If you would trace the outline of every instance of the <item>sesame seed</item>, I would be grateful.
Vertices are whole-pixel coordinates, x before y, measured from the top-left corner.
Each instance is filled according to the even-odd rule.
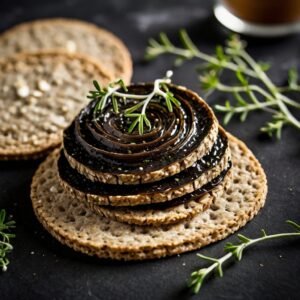
[[[38,86],[39,90],[45,92],[50,90],[51,88],[50,84],[44,80],[40,80],[38,83]]]
[[[21,86],[17,89],[17,93],[19,97],[24,98],[28,97],[30,93],[29,87],[26,85],[22,86]]]
[[[67,40],[66,43],[66,47],[68,51],[72,53],[75,52],[76,52],[77,48],[77,46],[75,42],[71,40]]]

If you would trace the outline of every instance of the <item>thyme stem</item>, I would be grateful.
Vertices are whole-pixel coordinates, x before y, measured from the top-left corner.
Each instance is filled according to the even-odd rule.
[[[262,232],[262,236],[258,238],[252,239],[240,234],[237,235],[241,243],[237,244],[227,243],[224,249],[228,253],[223,256],[219,258],[214,258],[206,256],[201,254],[197,254],[197,256],[207,261],[213,262],[209,267],[203,268],[193,272],[190,277],[189,286],[193,291],[194,293],[198,293],[203,283],[205,278],[209,275],[216,269],[218,275],[221,277],[223,276],[223,268],[222,270],[223,263],[230,259],[231,257],[235,257],[238,261],[242,259],[243,253],[244,250],[249,247],[260,242],[273,239],[278,239],[282,238],[300,236],[300,225],[292,221],[285,221],[294,228],[296,232],[279,233],[270,235],[267,235],[263,229]]]
[[[140,135],[144,134],[144,123],[150,130],[152,125],[146,114],[146,111],[150,102],[156,98],[160,97],[164,99],[168,110],[171,112],[173,111],[173,104],[178,107],[180,103],[168,89],[167,85],[171,83],[172,71],[168,71],[165,78],[155,80],[153,89],[150,93],[143,95],[133,94],[127,93],[127,89],[122,80],[112,83],[106,88],[102,89],[97,81],[93,81],[96,91],[90,91],[88,98],[98,100],[95,106],[94,113],[95,120],[97,118],[97,114],[102,112],[107,105],[110,99],[113,105],[113,109],[115,113],[119,113],[117,97],[124,100],[128,99],[135,100],[143,100],[124,110],[124,116],[128,118],[133,118],[127,132],[132,133],[137,126]],[[119,91],[121,87],[125,92]]]
[[[200,51],[192,41],[185,30],[181,30],[179,34],[182,43],[182,47],[176,47],[169,39],[165,33],[161,33],[158,41],[150,38],[149,45],[146,50],[146,58],[151,59],[155,58],[160,55],[167,54],[176,55],[176,64],[181,64],[184,60],[196,58],[206,63],[201,67],[202,72],[199,78],[203,88],[208,91],[207,95],[216,90],[223,92],[231,93],[237,101],[237,107],[246,106],[250,106],[247,112],[260,109],[272,114],[272,120],[265,125],[261,130],[268,133],[271,136],[274,132],[279,139],[283,125],[291,125],[300,131],[300,121],[293,115],[288,106],[296,109],[300,109],[300,103],[283,94],[285,91],[300,91],[300,86],[298,83],[298,71],[292,68],[289,72],[289,87],[277,87],[271,80],[265,71],[268,66],[257,62],[246,52],[244,42],[239,40],[237,34],[228,40],[226,47],[216,46],[216,55],[210,55]],[[228,123],[234,114],[242,113],[240,116],[241,121],[245,121],[247,117],[247,113],[245,109],[235,109],[227,101],[225,106],[217,105],[216,109],[225,113],[224,124]],[[234,72],[240,85],[228,86],[220,82],[222,70],[228,70]],[[248,81],[252,78],[259,81],[261,85],[253,84]],[[272,103],[272,109],[268,108],[267,102]],[[263,99],[256,97],[256,94],[260,95]],[[258,106],[248,102],[246,98]],[[242,97],[241,93],[245,94]]]
[[[10,251],[12,251],[13,247],[11,244],[10,239],[15,237],[15,235],[8,232],[15,227],[15,222],[13,221],[7,221],[6,218],[6,211],[2,208],[0,211],[0,266],[2,269],[2,271],[6,271],[8,266],[9,262],[7,255]]]

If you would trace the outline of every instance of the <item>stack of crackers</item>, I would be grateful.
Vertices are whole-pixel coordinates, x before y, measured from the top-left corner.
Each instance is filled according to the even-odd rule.
[[[96,99],[89,103],[86,96],[94,79],[104,86],[120,78],[127,84],[131,82],[132,66],[130,55],[124,44],[112,34],[94,25],[81,21],[62,19],[50,19],[21,24],[0,35],[0,159],[25,159],[38,157],[50,153],[34,175],[31,188],[31,196],[34,212],[47,231],[64,244],[84,253],[104,258],[135,260],[158,258],[197,249],[226,237],[247,223],[264,204],[267,191],[266,176],[260,164],[246,145],[221,128],[211,108],[195,93],[185,88],[173,85],[169,87],[182,104],[181,108],[171,113],[150,106],[156,124],[151,131],[140,136],[136,131],[131,135],[120,129],[120,122],[109,118],[112,114],[104,114],[105,119],[94,119],[92,114]],[[144,93],[149,86],[141,84],[127,87],[134,91]]]
[[[253,217],[264,204],[267,188],[265,173],[259,163],[249,149],[240,141],[222,129],[209,106],[195,93],[183,87],[169,86],[170,91],[182,102],[179,111],[186,111],[176,119],[176,112],[169,114],[160,106],[155,103],[149,109],[157,121],[152,130],[142,135],[137,132],[130,134],[122,130],[111,107],[104,111],[99,119],[94,117],[95,100],[87,105],[64,132],[63,149],[52,152],[41,165],[33,178],[31,196],[34,210],[39,220],[48,231],[61,242],[79,251],[103,258],[130,260],[139,260],[157,258],[193,250],[224,238],[242,226]],[[144,84],[127,87],[129,92],[148,94]]]

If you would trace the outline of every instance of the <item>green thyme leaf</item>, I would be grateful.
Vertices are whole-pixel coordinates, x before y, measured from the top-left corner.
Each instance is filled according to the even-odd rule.
[[[211,264],[210,266],[201,268],[191,273],[188,283],[188,287],[190,287],[194,293],[198,293],[203,285],[205,278],[213,272],[216,271],[219,276],[222,277],[224,272],[222,267],[224,263],[234,257],[239,261],[243,258],[243,251],[247,248],[255,244],[260,243],[267,240],[276,239],[296,237],[300,237],[300,224],[289,220],[285,221],[294,228],[295,232],[280,233],[269,235],[262,229],[262,236],[257,238],[252,239],[243,235],[239,234],[238,237],[240,241],[240,244],[226,243],[224,250],[227,253],[219,258],[209,257],[201,254],[197,254],[197,256]]]
[[[6,272],[9,261],[7,257],[7,254],[12,251],[13,247],[10,240],[15,237],[15,235],[11,233],[10,234],[11,229],[15,228],[15,223],[13,220],[9,221],[6,220],[6,212],[3,208],[0,211],[0,266],[4,272],[5,270]]]
[[[148,106],[151,101],[156,101],[156,103],[161,103],[157,99],[164,99],[169,112],[173,112],[173,105],[179,107],[181,102],[170,92],[168,86],[171,82],[172,71],[168,71],[163,79],[156,79],[153,86],[154,86],[153,91],[145,95],[134,94],[128,93],[128,90],[124,83],[121,79],[115,82],[110,83],[107,89],[102,89],[97,81],[93,80],[93,84],[96,89],[95,91],[89,91],[88,98],[96,101],[94,109],[94,116],[99,117],[106,107],[111,103],[115,113],[120,113],[121,108],[125,106],[122,112],[125,117],[131,118],[134,120],[129,124],[128,132],[131,133],[137,128],[140,135],[145,134],[144,126],[145,124],[150,131],[152,127],[151,122],[146,115],[146,111]],[[169,41],[163,33],[161,36],[161,41],[166,45],[170,45]],[[131,107],[127,107],[127,100],[131,100],[134,103]],[[157,45],[157,43],[152,40],[151,45]],[[123,106],[119,105],[119,102],[123,103]],[[95,121],[99,119],[94,118]]]

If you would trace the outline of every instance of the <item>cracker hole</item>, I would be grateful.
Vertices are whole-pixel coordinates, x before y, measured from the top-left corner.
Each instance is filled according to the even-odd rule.
[[[65,208],[62,206],[58,206],[58,210],[61,212],[65,212]]]
[[[211,236],[213,240],[218,239],[219,239],[220,234],[221,232],[220,231],[216,231],[212,233]]]
[[[185,223],[184,226],[185,229],[189,229],[191,226],[191,224],[189,223]]]
[[[46,180],[43,176],[41,179],[40,177],[39,184],[43,185],[41,184],[43,184],[47,181]]]
[[[74,223],[75,221],[75,220],[74,216],[68,216],[67,219],[68,222]]]
[[[213,204],[210,206],[211,210],[216,211],[220,209],[221,208],[217,205]]]
[[[233,191],[232,189],[228,189],[227,194],[227,195],[231,195]]]
[[[80,210],[82,211],[79,211],[78,215],[80,216],[84,216],[88,213],[84,210]]]
[[[107,232],[108,230],[109,232],[110,226],[104,226],[103,229],[103,231]]]
[[[76,230],[79,231],[81,230],[81,224],[76,224],[75,227]]]
[[[145,228],[142,228],[141,233],[144,234],[148,234],[149,233],[149,229]]]
[[[119,237],[123,234],[120,232],[112,232],[111,234],[116,237]]]
[[[211,220],[216,220],[217,219],[217,215],[214,213],[210,213],[209,215]]]

